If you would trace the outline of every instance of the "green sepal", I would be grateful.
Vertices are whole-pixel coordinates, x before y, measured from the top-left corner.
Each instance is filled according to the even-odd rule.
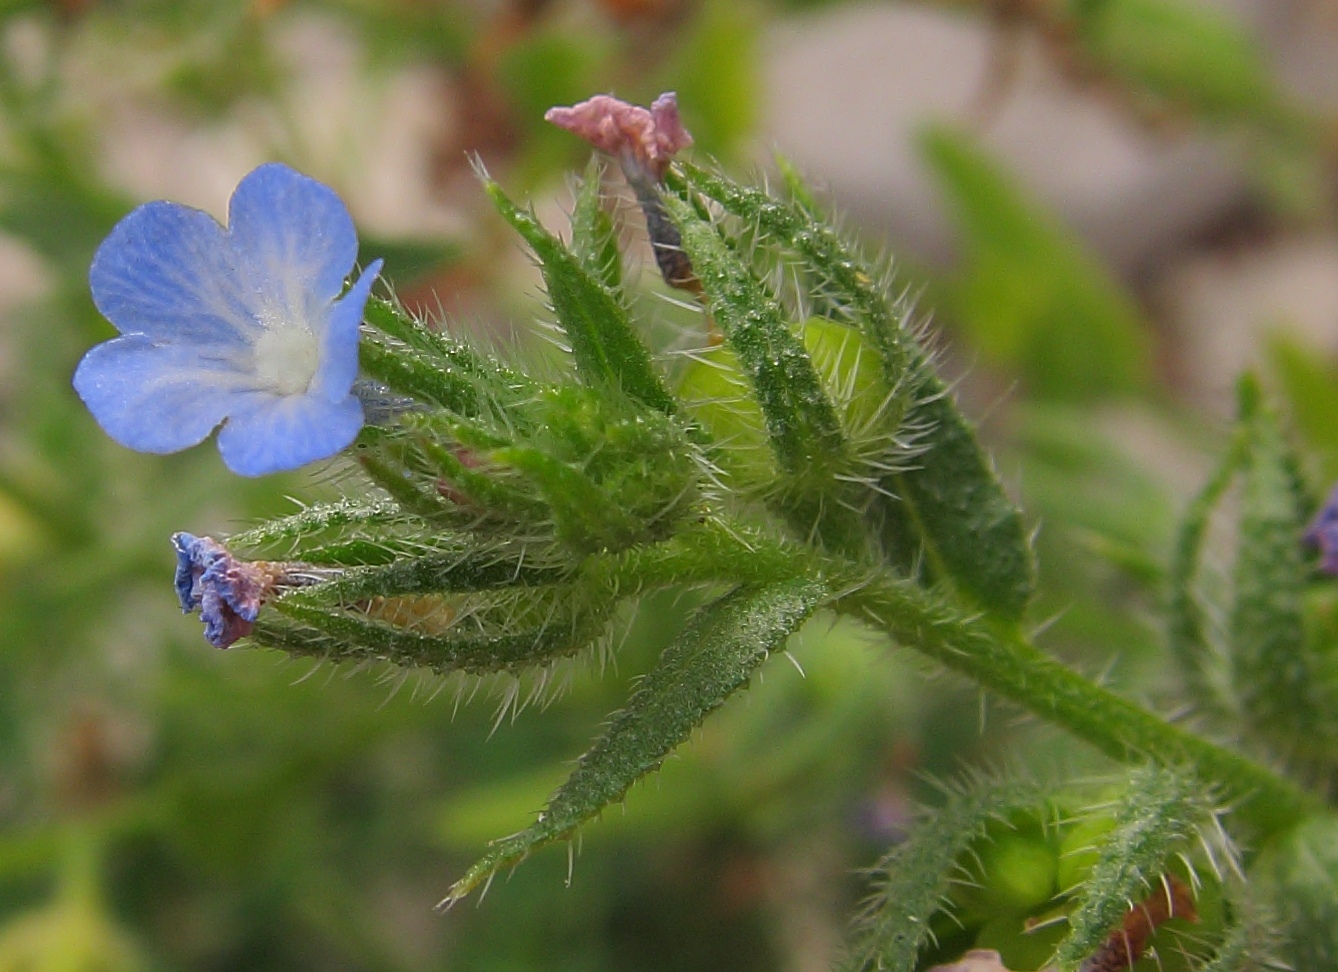
[[[258,621],[251,636],[257,643],[281,649],[293,655],[313,655],[336,662],[382,660],[404,668],[424,668],[442,674],[459,671],[478,674],[506,671],[516,673],[532,670],[561,657],[572,655],[589,646],[603,630],[606,614],[592,611],[555,619],[540,627],[499,634],[475,633],[428,634],[369,619],[355,613],[326,606],[300,591],[272,601],[276,613],[298,623],[294,626],[274,618]]]
[[[405,476],[402,467],[398,467],[386,459],[363,451],[358,457],[358,461],[371,482],[385,491],[395,502],[404,511],[431,521],[440,521],[450,516],[452,509],[437,495],[421,489]]]
[[[594,155],[587,167],[576,197],[571,219],[571,251],[581,266],[605,286],[611,293],[618,294],[622,286],[622,262],[616,225],[603,204],[602,192],[604,164],[600,156]]]
[[[1041,803],[1041,790],[1027,783],[990,784],[951,794],[946,805],[924,815],[906,839],[885,855],[874,869],[875,888],[856,920],[856,936],[849,953],[839,967],[844,972],[914,972],[921,949],[932,938],[930,919],[948,905],[948,895],[960,871],[960,860],[984,834],[989,823],[1005,819],[1010,812]]]
[[[483,857],[452,887],[442,906],[458,901],[503,868],[515,864],[543,845],[570,837],[579,826],[619,799],[637,781],[654,770],[713,711],[747,683],[755,669],[813,613],[827,593],[821,582],[802,578],[759,587],[742,587],[702,608],[638,686],[626,708],[613,717],[603,735],[580,760],[570,777],[557,791],[535,823],[521,833],[494,843]]]
[[[1331,972],[1338,956],[1338,817],[1331,812],[1324,812],[1307,819],[1265,850],[1251,875],[1267,895],[1267,899],[1283,924],[1284,933],[1277,949],[1284,968],[1314,972]]]
[[[421,401],[442,407],[461,415],[473,415],[479,411],[480,396],[478,387],[466,376],[443,368],[429,356],[407,347],[396,347],[372,335],[364,335],[359,347],[359,358],[362,371],[395,391]]]
[[[326,531],[354,526],[387,526],[402,522],[405,516],[396,504],[385,502],[366,502],[346,499],[335,503],[315,505],[290,515],[274,519],[230,537],[228,545],[238,550],[254,550],[276,545],[297,543],[310,536],[322,534]]]
[[[500,463],[518,470],[534,482],[552,509],[556,536],[561,541],[583,553],[625,548],[641,538],[645,524],[625,509],[610,505],[608,496],[580,470],[535,448],[515,446],[495,451],[492,456]]]
[[[688,204],[673,196],[665,196],[664,204],[680,230],[684,245],[708,297],[713,316],[720,325],[756,395],[778,463],[785,474],[821,482],[846,463],[846,442],[836,413],[801,338],[790,328],[782,309],[709,223],[701,220]]]
[[[570,341],[573,358],[583,381],[593,386],[612,385],[651,408],[666,413],[674,412],[676,405],[654,368],[649,352],[634,330],[626,310],[603,280],[586,267],[580,259],[540,224],[533,214],[519,209],[494,182],[487,181],[484,187],[499,213],[518,231],[537,255],[557,319]]]
[[[345,604],[377,596],[397,596],[417,594],[438,594],[485,590],[500,587],[517,587],[556,584],[567,578],[570,572],[564,568],[530,565],[523,548],[510,552],[503,550],[458,550],[429,553],[413,557],[402,557],[390,563],[346,570],[338,578],[304,589],[303,600],[329,604]]]
[[[1006,494],[966,420],[906,326],[907,309],[886,299],[859,255],[830,228],[815,221],[800,203],[777,200],[757,189],[741,186],[719,175],[682,163],[675,163],[689,185],[728,211],[791,249],[824,282],[829,296],[844,304],[851,322],[869,338],[881,357],[888,385],[910,397],[907,413],[901,424],[917,431],[917,454],[912,469],[886,477],[872,501],[870,514],[885,536],[903,544],[916,537],[928,556],[929,565],[953,581],[986,608],[1011,619],[1022,615],[1035,587],[1035,565],[1022,516]],[[891,563],[913,563],[920,551],[892,547],[884,554]]]
[[[372,296],[363,310],[365,322],[412,349],[443,360],[453,369],[464,375],[483,375],[497,366],[482,357],[470,346],[452,339],[410,314],[397,304]]]
[[[437,468],[446,481],[467,499],[469,506],[476,508],[479,513],[532,523],[549,520],[551,516],[548,506],[541,500],[492,475],[469,466],[449,448],[431,440],[425,439],[419,443],[425,455]]]
[[[1184,772],[1164,767],[1149,766],[1136,771],[1114,811],[1114,827],[1102,838],[1098,858],[1085,882],[1077,888],[1075,906],[1069,918],[1070,932],[1057,948],[1055,963],[1062,972],[1073,970],[1103,945],[1112,931],[1117,928],[1130,908],[1158,887],[1174,854],[1186,846],[1208,816],[1199,782]]]
[[[1300,740],[1321,740],[1333,732],[1332,699],[1324,700],[1327,674],[1307,643],[1303,613],[1305,589],[1310,570],[1302,540],[1309,513],[1297,471],[1297,463],[1275,414],[1260,404],[1245,421],[1248,440],[1244,465],[1240,524],[1234,572],[1234,598],[1229,623],[1233,689],[1246,720],[1291,748]]]

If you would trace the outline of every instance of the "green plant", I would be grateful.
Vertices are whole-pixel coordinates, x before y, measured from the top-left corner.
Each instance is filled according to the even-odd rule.
[[[622,285],[596,168],[587,172],[565,244],[488,181],[488,196],[537,255],[564,347],[565,362],[545,377],[512,367],[379,298],[367,305],[362,369],[404,400],[393,418],[365,429],[351,450],[373,492],[270,521],[229,539],[233,554],[276,559],[313,580],[273,593],[250,635],[255,644],[338,663],[378,660],[462,679],[499,678],[510,706],[541,696],[568,658],[609,651],[610,630],[628,604],[657,591],[702,591],[702,603],[528,829],[496,842],[447,894],[450,905],[549,842],[569,838],[659,764],[816,614],[843,615],[971,679],[1130,767],[1127,779],[1042,785],[1006,775],[962,785],[877,866],[876,890],[856,924],[848,967],[909,970],[974,944],[990,944],[1020,966],[1098,969],[1123,947],[1130,963],[1159,941],[1167,962],[1222,970],[1253,968],[1273,953],[1308,957],[1306,968],[1338,968],[1331,937],[1338,874],[1326,849],[1332,820],[1324,784],[1335,768],[1333,630],[1301,545],[1313,509],[1279,425],[1251,380],[1242,385],[1239,429],[1221,469],[1187,514],[1171,575],[1169,640],[1189,698],[1216,724],[1210,737],[1176,725],[1079,675],[1036,647],[1025,632],[1035,573],[1027,529],[911,324],[908,308],[823,220],[801,186],[778,197],[680,161],[667,170],[660,205],[680,237],[721,348],[704,351],[674,381],[643,342]],[[1205,528],[1232,477],[1242,479],[1237,551],[1223,639],[1212,636],[1199,569]],[[1048,937],[1025,933],[1036,918],[1064,919]]]

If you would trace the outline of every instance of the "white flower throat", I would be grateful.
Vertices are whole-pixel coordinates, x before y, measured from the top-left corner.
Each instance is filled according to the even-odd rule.
[[[310,328],[301,323],[286,321],[271,324],[264,329],[254,346],[254,368],[257,381],[264,389],[280,395],[292,395],[306,392],[317,370],[319,362],[319,341]]]

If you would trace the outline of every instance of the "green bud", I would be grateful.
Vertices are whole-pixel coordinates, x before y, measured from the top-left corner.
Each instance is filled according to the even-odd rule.
[[[1025,827],[1014,829],[1000,825],[989,829],[986,839],[977,844],[967,866],[975,884],[959,884],[954,889],[952,897],[964,913],[990,917],[1003,915],[1020,916],[1032,913],[1049,903],[1056,890],[1057,857],[1055,848],[1043,837],[1037,828]]]

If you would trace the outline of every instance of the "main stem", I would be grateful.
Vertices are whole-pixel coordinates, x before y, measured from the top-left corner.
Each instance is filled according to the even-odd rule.
[[[1016,628],[963,617],[957,608],[910,582],[881,574],[862,587],[837,599],[831,606],[840,612],[860,617],[892,635],[900,643],[919,650],[1095,746],[1120,762],[1148,761],[1192,769],[1206,781],[1224,786],[1235,805],[1235,814],[1267,835],[1293,825],[1319,802],[1292,783],[1238,753],[1225,749],[1171,724],[1135,704],[1091,682],[1038,649]]]
[[[751,530],[720,525],[703,529],[692,545],[704,544],[710,555],[686,555],[688,573],[700,573],[707,563],[727,567],[716,578],[759,583],[800,575],[824,577],[834,596],[828,607],[885,631],[901,644],[918,650],[1095,746],[1114,759],[1129,763],[1145,761],[1191,769],[1208,782],[1222,787],[1237,816],[1266,836],[1291,826],[1320,805],[1317,799],[1289,781],[1243,755],[1214,744],[1176,726],[1083,677],[1034,646],[1016,626],[992,622],[969,613],[941,595],[883,569],[870,574],[847,561],[815,557],[810,550],[779,542]],[[623,561],[629,575],[650,574],[651,587],[677,573],[673,566]]]

